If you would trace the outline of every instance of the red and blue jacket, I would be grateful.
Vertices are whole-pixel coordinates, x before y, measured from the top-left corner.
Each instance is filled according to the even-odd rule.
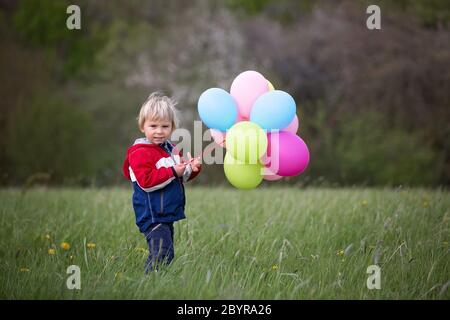
[[[171,143],[167,141],[162,144],[152,144],[146,138],[136,139],[134,144],[127,150],[127,154],[123,166],[123,175],[132,182],[134,191],[132,199],[136,220],[136,224],[141,232],[145,232],[151,224],[164,222],[165,223],[177,221],[185,218],[185,192],[183,183],[193,179],[197,176],[200,171],[193,172],[190,166],[187,166],[182,177],[177,177],[173,165],[181,163],[181,154]]]

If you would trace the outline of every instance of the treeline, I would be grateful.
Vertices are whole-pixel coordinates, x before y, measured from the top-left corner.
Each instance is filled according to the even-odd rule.
[[[0,2],[1,83],[0,146],[1,185],[28,185],[36,183],[87,185],[107,185],[123,183],[120,169],[126,148],[140,134],[136,127],[135,118],[142,102],[151,91],[160,90],[178,99],[184,127],[192,129],[192,121],[197,118],[196,101],[203,90],[215,86],[228,89],[234,77],[243,70],[254,69],[262,73],[277,87],[292,94],[297,101],[300,118],[299,134],[307,142],[311,152],[311,165],[303,175],[285,180],[291,184],[327,183],[337,184],[449,186],[450,180],[450,82],[449,1],[375,1],[382,10],[382,30],[372,32],[365,27],[367,1],[318,1],[262,0],[258,1],[230,0],[222,2],[149,1],[111,2],[39,0],[4,1]],[[67,18],[66,7],[77,3],[82,11],[81,30],[71,31],[64,26]],[[220,183],[225,181],[221,165],[207,167],[198,183]]]

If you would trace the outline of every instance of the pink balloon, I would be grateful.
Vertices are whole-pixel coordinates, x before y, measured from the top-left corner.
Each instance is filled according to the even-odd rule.
[[[266,168],[265,169],[265,173],[264,171],[263,179],[269,181],[275,181],[283,178],[284,177],[274,174],[270,169]]]
[[[249,121],[249,118],[245,117],[238,113],[238,114],[237,118],[236,123],[243,121]]]
[[[268,134],[268,142],[267,155],[261,159],[267,168],[279,176],[294,176],[302,173],[307,167],[309,163],[310,157],[308,148],[304,141],[299,136],[287,131],[281,131]]]
[[[264,76],[259,73],[255,71],[245,71],[238,75],[233,81],[231,86],[230,93],[235,99],[238,106],[238,113],[244,117],[249,118],[251,109],[254,103],[258,97],[265,93],[269,91],[268,83]]]
[[[211,135],[215,142],[216,143],[222,147],[224,147],[225,143],[226,135],[226,133],[220,131],[215,129],[210,129]]]
[[[298,130],[299,124],[298,118],[296,114],[294,118],[292,121],[286,128],[282,129],[282,131],[287,131],[296,134]]]

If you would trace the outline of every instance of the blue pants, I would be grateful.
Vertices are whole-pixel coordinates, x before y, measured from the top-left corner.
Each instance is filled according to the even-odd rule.
[[[144,234],[146,238],[149,248],[149,256],[146,262],[145,267],[145,272],[147,273],[152,270],[158,270],[158,267],[164,264],[168,265],[173,261],[174,255],[173,237],[174,233],[173,223],[156,223],[152,224]]]

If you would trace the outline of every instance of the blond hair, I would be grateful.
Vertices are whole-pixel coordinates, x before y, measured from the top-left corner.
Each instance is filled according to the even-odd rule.
[[[179,125],[179,120],[177,114],[177,110],[175,107],[177,103],[176,101],[166,96],[159,92],[155,92],[150,94],[146,101],[143,103],[137,118],[138,124],[140,129],[142,129],[144,124],[147,119],[158,120],[166,120],[171,121],[172,125],[172,130],[175,130]]]

